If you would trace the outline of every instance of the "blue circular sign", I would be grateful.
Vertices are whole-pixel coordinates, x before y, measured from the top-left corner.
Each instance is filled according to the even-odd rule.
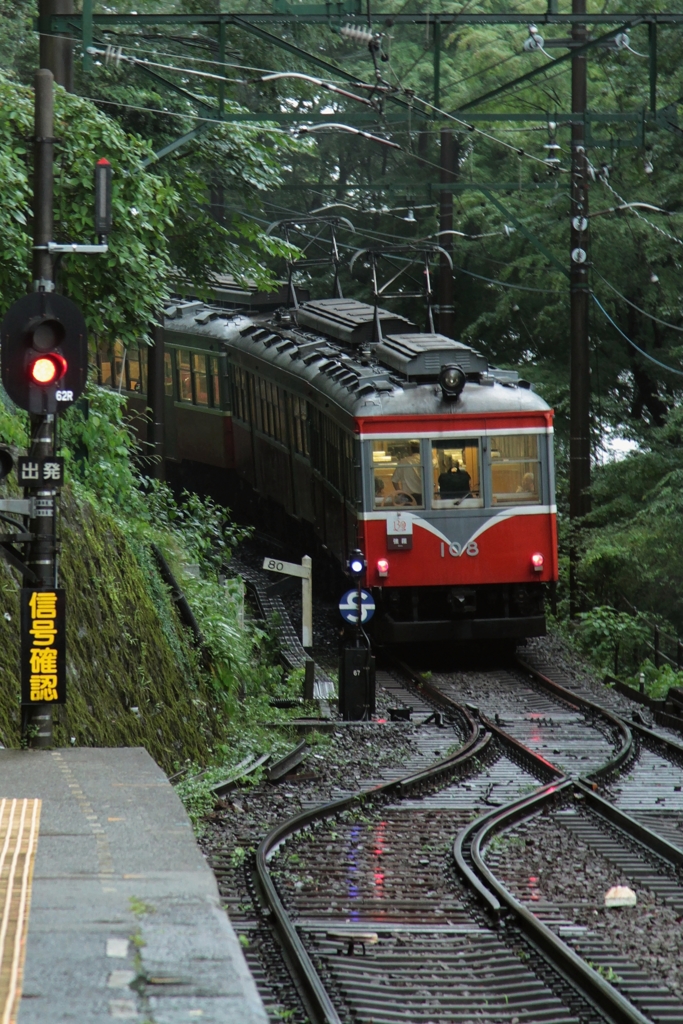
[[[342,616],[345,621],[353,625],[358,625],[358,606],[359,594],[358,590],[354,589],[346,592],[339,601],[339,609]],[[375,604],[371,594],[367,591],[361,589],[360,594],[360,602],[361,606],[360,619],[361,625],[367,622],[373,617],[375,610]]]

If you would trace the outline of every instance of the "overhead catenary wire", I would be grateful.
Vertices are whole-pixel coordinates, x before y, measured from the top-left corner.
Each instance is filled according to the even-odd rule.
[[[631,204],[618,193],[609,182],[606,176],[601,174],[597,176],[601,182],[619,201],[626,208],[633,212],[637,218],[650,226],[653,230],[679,245],[683,245],[683,239],[680,238],[661,228],[646,217],[632,204]]]
[[[544,158],[538,157],[508,143],[494,135],[436,106],[410,90],[406,90],[412,102],[416,100],[427,109],[462,126],[469,132],[484,137],[523,158],[542,164],[545,168],[549,166]],[[120,47],[113,58],[117,62],[121,60],[134,65],[157,67],[162,69],[200,77],[205,77],[211,80],[231,84],[250,84],[245,80],[235,80],[211,73],[152,61],[122,53]],[[344,96],[374,106],[373,101],[355,95],[331,82],[301,73],[289,72],[274,72],[266,75],[262,80],[273,80],[277,78],[297,78],[315,83],[320,87],[339,93]],[[379,92],[386,92],[386,86],[382,87],[381,83],[374,84],[362,82],[359,75],[356,88],[366,88]],[[93,46],[88,48],[90,54],[107,57],[108,51]],[[435,167],[440,166],[421,159],[421,163],[428,163]],[[555,171],[564,172],[565,168],[555,167]],[[110,55],[115,48],[109,47]]]
[[[663,320],[644,310],[626,297],[599,272],[593,267],[593,273],[600,278],[602,282],[614,292],[618,297],[640,313],[650,319],[665,327],[669,328],[675,331],[683,333],[683,327],[675,325],[667,321]]]
[[[595,294],[591,293],[593,299],[605,317],[630,346],[631,346],[642,356],[659,367],[678,376],[683,377],[683,371],[670,366],[660,361],[636,344],[618,325],[607,312]]]

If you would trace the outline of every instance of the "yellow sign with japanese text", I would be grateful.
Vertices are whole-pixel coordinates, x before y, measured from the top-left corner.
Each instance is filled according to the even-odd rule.
[[[38,590],[25,588],[21,592],[22,672],[22,705],[30,705],[38,703],[65,703],[66,697],[65,672],[65,592],[60,589],[44,589]]]

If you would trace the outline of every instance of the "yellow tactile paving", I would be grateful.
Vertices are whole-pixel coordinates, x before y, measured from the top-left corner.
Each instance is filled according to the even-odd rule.
[[[36,799],[15,799],[1,798],[0,804],[0,1024],[15,1024],[20,1000],[26,944],[32,880],[40,817],[41,801]]]

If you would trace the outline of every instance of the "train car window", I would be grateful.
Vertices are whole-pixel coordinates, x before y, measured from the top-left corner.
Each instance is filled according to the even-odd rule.
[[[206,358],[205,354],[192,353],[192,371],[194,390],[194,403],[198,405],[208,406],[209,400]]]
[[[190,351],[186,350],[177,350],[176,360],[178,375],[178,389],[180,401],[192,402],[192,386],[191,363]]]
[[[307,405],[305,400],[296,396],[292,396],[294,447],[298,453],[307,456],[309,455],[307,426]]]
[[[139,360],[140,382],[140,391],[146,395],[147,394],[148,378],[148,365],[149,347],[143,343],[139,347]]]
[[[342,431],[343,487],[343,491],[346,497],[350,498],[356,495],[356,490],[354,448],[354,437],[346,432]]]
[[[502,505],[539,504],[541,499],[541,485],[538,434],[524,435],[494,436],[490,438],[492,494],[492,504]]]
[[[99,376],[99,382],[102,386],[113,387],[112,376],[112,363],[111,354],[108,342],[100,342],[98,346],[98,356],[97,356]]]
[[[432,508],[479,507],[483,505],[480,480],[480,447],[478,438],[465,438],[464,437],[432,439],[432,475],[433,479]]]
[[[340,463],[341,459],[340,442],[340,430],[336,423],[324,416],[322,421],[324,440],[324,476],[340,494],[343,488]]]
[[[126,362],[126,381],[125,386],[127,390],[138,392],[141,391],[140,352],[137,346],[128,346]]]
[[[248,384],[250,404],[253,424],[256,429],[263,430],[261,414],[261,404],[259,386],[253,374],[247,373]]]
[[[174,392],[173,383],[173,370],[172,355],[170,351],[164,351],[164,389],[165,395],[172,397]]]
[[[214,408],[220,408],[221,403],[220,394],[219,361],[217,357],[211,356],[209,357],[211,384],[211,403]]]
[[[126,351],[122,341],[118,339],[114,343],[113,351],[112,370],[112,387],[119,389],[125,387],[124,370],[124,362],[126,355]]]
[[[372,458],[374,485],[374,508],[400,506],[424,508],[424,482],[419,440],[378,440],[372,442]]]

